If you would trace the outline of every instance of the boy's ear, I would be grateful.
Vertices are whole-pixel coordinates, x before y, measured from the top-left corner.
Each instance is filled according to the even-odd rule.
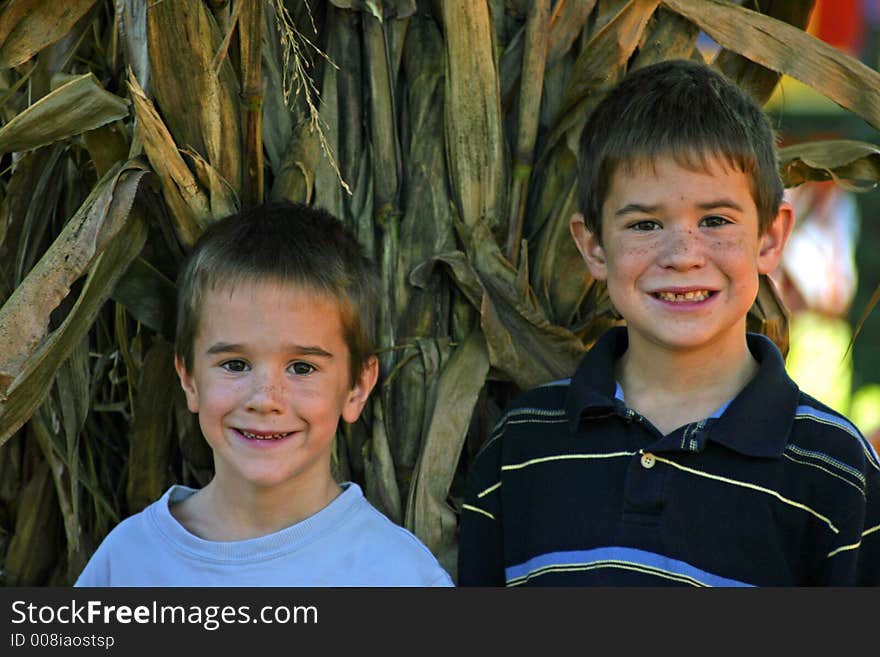
[[[784,200],[780,205],[779,210],[770,225],[760,238],[757,264],[758,273],[763,274],[768,274],[776,270],[780,262],[784,248],[795,223],[795,216],[793,206]]]
[[[199,406],[198,397],[198,391],[191,376],[188,372],[184,363],[178,356],[175,356],[175,368],[179,377],[181,385],[185,394],[189,410],[193,413],[198,413]]]
[[[350,424],[355,422],[360,415],[372,390],[377,382],[379,368],[377,356],[370,356],[362,369],[360,375],[352,388],[349,392],[342,411],[342,417],[344,421]]]
[[[607,276],[607,264],[605,252],[598,237],[588,229],[581,213],[574,213],[570,220],[570,231],[575,243],[585,262],[593,278],[599,280],[605,280]]]

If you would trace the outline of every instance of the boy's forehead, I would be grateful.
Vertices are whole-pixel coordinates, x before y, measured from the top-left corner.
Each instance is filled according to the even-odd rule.
[[[197,336],[202,334],[206,323],[216,323],[236,319],[246,319],[258,327],[266,321],[267,315],[280,311],[295,312],[296,316],[326,321],[332,318],[338,318],[338,324],[344,332],[345,321],[344,304],[331,294],[297,282],[270,280],[242,280],[233,282],[228,281],[215,283],[207,286],[199,300]],[[242,318],[235,314],[242,311],[243,305],[251,312],[252,316]]]
[[[752,203],[756,202],[753,177],[730,157],[708,153],[683,156],[673,152],[649,157],[634,157],[614,163],[613,167],[609,172],[601,201],[604,207],[613,193],[637,196],[642,189],[638,181],[664,180],[672,175],[682,181],[681,174],[686,180],[691,175],[708,180],[713,177],[723,179],[727,182],[740,180],[746,186]]]

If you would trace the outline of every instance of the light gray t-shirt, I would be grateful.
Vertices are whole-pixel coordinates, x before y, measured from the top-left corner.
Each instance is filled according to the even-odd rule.
[[[189,532],[171,514],[169,506],[195,493],[194,489],[178,485],[170,487],[161,498],[140,512],[124,520],[107,535],[75,583],[76,587],[199,587],[222,586],[358,587],[453,586],[451,578],[424,544],[410,532],[392,522],[365,499],[359,486],[350,482],[343,485],[343,492],[325,508],[298,523],[269,535],[240,541],[221,542],[204,540]]]

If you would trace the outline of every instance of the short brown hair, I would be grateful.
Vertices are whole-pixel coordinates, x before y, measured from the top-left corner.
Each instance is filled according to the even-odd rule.
[[[324,210],[297,203],[275,202],[247,209],[219,220],[209,226],[197,241],[185,261],[179,274],[175,348],[175,356],[192,372],[194,344],[199,325],[203,295],[208,289],[254,282],[272,282],[300,286],[313,292],[334,298],[339,302],[345,340],[349,350],[352,385],[357,380],[368,360],[376,352],[376,322],[380,285],[378,275],[358,243],[337,218]]]
[[[608,93],[589,117],[582,133],[579,147],[578,204],[587,228],[601,240],[601,212],[615,172],[620,168],[654,163],[660,156],[671,155],[680,166],[696,170],[705,166],[708,157],[719,157],[748,176],[758,212],[759,231],[763,234],[778,212],[784,189],[779,172],[775,133],[761,107],[738,86],[710,66],[689,60],[667,60],[633,71]]]

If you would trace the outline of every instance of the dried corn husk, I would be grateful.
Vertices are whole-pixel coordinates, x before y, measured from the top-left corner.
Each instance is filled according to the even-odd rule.
[[[55,490],[48,464],[44,462],[39,463],[33,476],[22,491],[18,504],[18,512],[14,531],[5,556],[4,563],[3,583],[7,586],[33,586],[40,585],[51,571],[57,560],[57,550],[56,529],[59,512],[55,495]]]
[[[503,146],[498,69],[495,48],[495,35],[487,7],[483,2],[452,1],[440,3],[446,48],[446,70],[444,96],[444,120],[448,167],[453,194],[459,209],[459,215],[466,226],[471,227],[481,220],[488,220],[494,225],[499,223],[504,195],[504,173]]]
[[[780,168],[786,187],[794,187],[811,180],[820,181],[833,179],[840,184],[858,191],[875,188],[880,176],[880,146],[852,140],[829,140],[804,143],[782,148],[779,153]]]
[[[223,39],[217,24],[201,0],[176,0],[172,2],[149,3],[147,13],[147,34],[149,46],[150,89],[176,142],[199,153],[237,190],[241,189],[242,173],[241,129],[238,95],[241,87],[229,58],[224,58],[217,72],[214,68],[214,59]],[[182,48],[187,56],[180,57]]]
[[[95,4],[97,0],[66,0],[62,3],[55,0],[10,0],[0,14],[0,69],[21,65],[34,55],[46,47],[64,37],[73,27]]]
[[[789,24],[739,6],[717,0],[662,0],[665,6],[691,20],[722,46],[779,73],[784,73],[816,89],[843,107],[856,113],[876,128],[880,128],[880,74],[854,58]]]
[[[27,150],[52,143],[99,127],[122,118],[128,115],[128,104],[126,100],[104,90],[94,75],[90,73],[73,78],[33,104],[0,129],[0,153]]]

